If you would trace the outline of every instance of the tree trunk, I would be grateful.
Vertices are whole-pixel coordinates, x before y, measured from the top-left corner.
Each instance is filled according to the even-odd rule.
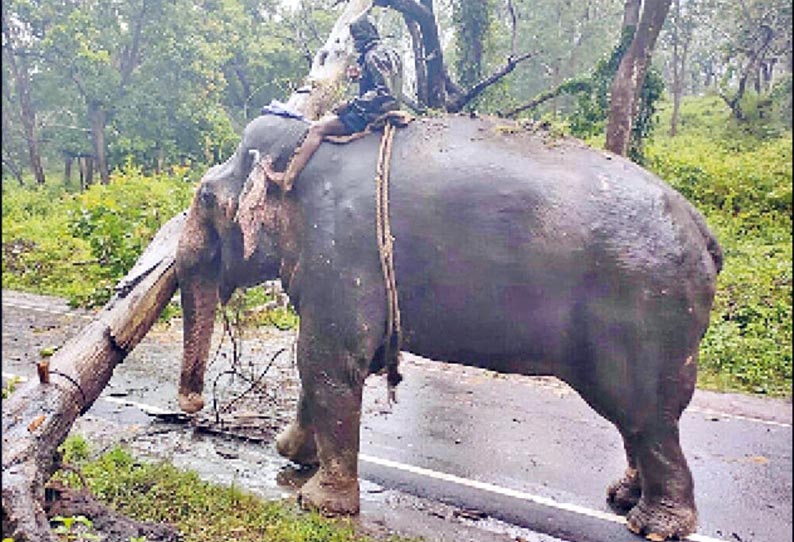
[[[627,28],[629,27],[636,28],[640,20],[640,13],[642,4],[642,0],[625,0],[622,24],[622,28]]]
[[[453,18],[456,29],[457,54],[456,65],[459,83],[465,87],[470,87],[482,80],[483,72],[484,41],[489,31],[490,19],[489,13],[492,8],[489,1],[473,2],[466,0],[457,0],[453,5]]]
[[[673,107],[671,118],[670,131],[670,136],[674,137],[677,133],[682,87],[683,70],[684,66],[681,60],[680,48],[681,44],[680,42],[681,36],[679,31],[679,27],[681,23],[681,17],[680,0],[674,0],[673,4],[674,6],[675,23],[673,29],[672,87]]]
[[[427,74],[427,86],[428,100],[426,105],[431,108],[443,109],[446,101],[445,70],[443,54],[438,33],[438,29],[433,8],[433,0],[420,0],[426,11],[422,17],[417,20],[422,32]]]
[[[11,161],[4,158],[2,160],[2,167],[9,170],[18,182],[20,186],[24,186],[24,180],[22,176],[21,172]]]
[[[617,154],[626,155],[630,141],[633,118],[636,113],[638,98],[654,46],[670,6],[672,0],[646,0],[644,7],[631,44],[621,61],[611,87],[611,101],[606,134],[606,148]]]
[[[309,119],[316,120],[332,108],[342,96],[346,68],[354,58],[352,41],[349,31],[349,23],[361,13],[372,6],[372,0],[350,0],[336,22],[326,42],[317,52],[309,74],[305,80],[303,86],[292,94],[287,103],[289,107],[300,112]]]
[[[64,169],[64,183],[67,187],[71,185],[71,179],[72,165],[74,160],[74,156],[70,154],[64,153],[65,168]]]
[[[20,109],[20,117],[26,142],[31,169],[37,184],[43,185],[45,181],[45,176],[41,162],[41,158],[36,130],[36,114],[30,99],[31,90],[30,85],[30,74],[25,57],[20,57],[18,63],[14,50],[10,45],[11,41],[10,33],[6,30],[5,34],[8,45],[5,49],[5,55],[15,83]]]
[[[83,156],[81,159],[81,191],[86,189],[93,184],[94,160],[92,156]]]
[[[100,104],[94,102],[90,104],[88,109],[90,118],[92,138],[96,167],[99,172],[102,184],[109,185],[109,172],[106,155],[105,126],[106,128],[107,115],[104,107]]]
[[[428,98],[427,88],[427,74],[425,62],[424,63],[425,54],[420,27],[416,21],[404,14],[402,15],[411,38],[414,56],[416,96],[416,100],[420,106],[426,106]]]
[[[68,434],[75,419],[91,407],[110,379],[115,368],[142,339],[178,289],[174,265],[177,244],[184,225],[185,213],[181,213],[163,226],[130,272],[116,287],[117,294],[85,328],[50,358],[47,378],[29,381],[3,402],[2,433],[3,437],[2,478],[2,533],[19,542],[55,541],[42,507],[45,483],[57,468],[58,462],[56,451]]]

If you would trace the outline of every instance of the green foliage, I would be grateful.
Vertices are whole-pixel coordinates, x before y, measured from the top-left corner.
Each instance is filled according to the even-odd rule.
[[[2,205],[2,287],[53,294],[73,298],[78,292],[91,290],[97,273],[95,267],[90,262],[90,249],[84,241],[72,237],[69,232],[68,211],[71,196],[62,189],[55,189],[51,186],[36,186],[26,189],[13,186],[4,190]]]
[[[730,112],[718,98],[689,99],[682,104],[680,135],[673,138],[657,136],[647,149],[648,166],[671,184],[704,212],[724,249],[725,265],[718,281],[718,289],[709,329],[702,344],[700,353],[701,385],[776,395],[790,395],[792,372],[792,220],[792,137],[790,132],[776,139],[759,139],[740,132],[727,122]],[[661,115],[670,114],[667,107]]]
[[[64,296],[75,305],[96,306],[108,300],[116,283],[130,269],[161,225],[188,206],[194,187],[184,176],[186,171],[178,171],[172,175],[144,176],[139,169],[130,166],[112,176],[110,185],[94,185],[82,194],[73,194],[47,186],[29,189],[9,188],[3,197],[3,287],[27,290]]]
[[[738,137],[748,139],[750,138],[761,141],[778,138],[791,131],[792,125],[791,74],[781,77],[769,92],[755,93],[746,93],[741,100],[739,106],[743,114],[742,120],[731,117],[728,127]]]
[[[633,41],[634,31],[633,27],[627,27],[623,32],[620,40],[608,56],[599,60],[590,76],[569,82],[571,93],[577,93],[576,108],[568,118],[571,132],[578,137],[591,138],[604,133],[607,119],[609,115],[611,86],[621,61]],[[664,89],[664,78],[652,67],[648,68],[638,99],[638,109],[632,124],[631,139],[627,156],[636,163],[644,164],[644,143],[651,135],[655,126],[654,118],[658,102],[662,97]]]
[[[92,532],[93,528],[93,522],[82,515],[68,517],[56,516],[52,518],[51,522],[58,525],[52,530],[58,541],[65,542],[90,542],[102,540],[100,536]]]
[[[494,6],[492,0],[486,0],[479,2],[472,2],[464,0],[458,0],[453,3],[453,22],[455,30],[455,37],[456,59],[455,65],[460,84],[465,88],[471,88],[483,78],[483,58],[492,28]]]
[[[88,460],[90,456],[90,448],[88,443],[82,435],[73,435],[66,439],[59,449],[60,454],[61,453],[63,462],[67,464],[77,464],[82,463]]]
[[[297,13],[272,0],[253,2],[195,2],[184,0],[133,2],[31,0],[8,0],[3,3],[4,20],[11,19],[20,27],[10,51],[19,62],[27,62],[33,108],[38,117],[39,142],[46,167],[53,169],[63,160],[63,153],[95,153],[91,130],[101,124],[110,170],[120,166],[130,157],[148,171],[159,171],[174,164],[216,163],[233,152],[241,127],[273,98],[285,99],[309,68],[302,54],[304,47],[319,48],[319,38],[308,39],[307,34],[324,35],[333,23],[333,12],[308,8],[313,2],[303,2]],[[19,121],[19,101],[15,88],[16,76],[3,61],[3,138],[4,176],[22,169],[27,161],[25,140]]]
[[[15,376],[9,379],[3,387],[2,390],[2,398],[5,399],[9,397],[16,389],[16,387],[19,383],[21,381],[20,378]]]
[[[583,92],[578,95],[576,108],[568,119],[571,131],[576,137],[587,138],[604,132],[605,124],[609,111],[609,103],[610,89],[621,60],[631,44],[633,37],[633,29],[626,29],[622,34],[618,43],[608,55],[598,61],[591,75],[585,79],[589,81],[588,87],[583,87]]]
[[[281,330],[296,329],[300,320],[291,305],[283,306],[273,291],[263,285],[258,287],[239,289],[235,291],[225,308],[233,316],[235,321],[244,326],[273,326]]]
[[[185,542],[218,542],[230,540],[245,542],[362,542],[366,539],[355,534],[350,520],[328,520],[315,513],[301,513],[292,505],[283,501],[264,501],[233,486],[229,487],[216,486],[201,480],[196,473],[180,471],[171,465],[139,462],[128,451],[117,447],[95,460],[80,464],[84,477],[95,496],[123,513],[141,521],[169,522],[176,525],[184,535]]]

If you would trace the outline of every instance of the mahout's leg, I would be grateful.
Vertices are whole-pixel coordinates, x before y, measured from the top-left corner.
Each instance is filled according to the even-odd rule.
[[[335,115],[320,120],[311,125],[302,143],[295,151],[285,171],[277,173],[272,167],[272,160],[268,157],[264,164],[266,174],[270,180],[281,186],[285,193],[289,191],[297,177],[307,164],[326,136],[335,135],[345,135],[350,132],[345,125]]]

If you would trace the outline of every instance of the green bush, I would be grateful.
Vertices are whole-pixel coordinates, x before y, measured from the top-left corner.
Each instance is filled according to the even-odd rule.
[[[97,306],[108,300],[114,286],[132,266],[161,225],[175,215],[188,207],[194,188],[181,171],[171,175],[145,176],[136,168],[128,167],[114,174],[109,185],[93,185],[83,193],[71,194],[62,189],[50,187],[34,188],[4,187],[3,208],[3,287],[66,296],[74,305]]]
[[[720,276],[711,322],[700,351],[700,385],[725,390],[739,390],[778,395],[790,395],[792,372],[792,165],[792,132],[773,138],[760,139],[739,130],[730,122],[728,108],[716,97],[705,97],[686,101],[682,106],[680,135],[673,137],[658,136],[647,146],[648,167],[672,185],[703,211],[723,247],[725,264]]]

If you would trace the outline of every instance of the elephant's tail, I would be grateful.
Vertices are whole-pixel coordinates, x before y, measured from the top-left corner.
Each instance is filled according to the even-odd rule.
[[[707,225],[705,220],[701,213],[690,204],[688,206],[690,215],[702,236],[706,242],[706,248],[711,257],[716,269],[716,273],[719,274],[723,267],[723,251],[711,229]]]

